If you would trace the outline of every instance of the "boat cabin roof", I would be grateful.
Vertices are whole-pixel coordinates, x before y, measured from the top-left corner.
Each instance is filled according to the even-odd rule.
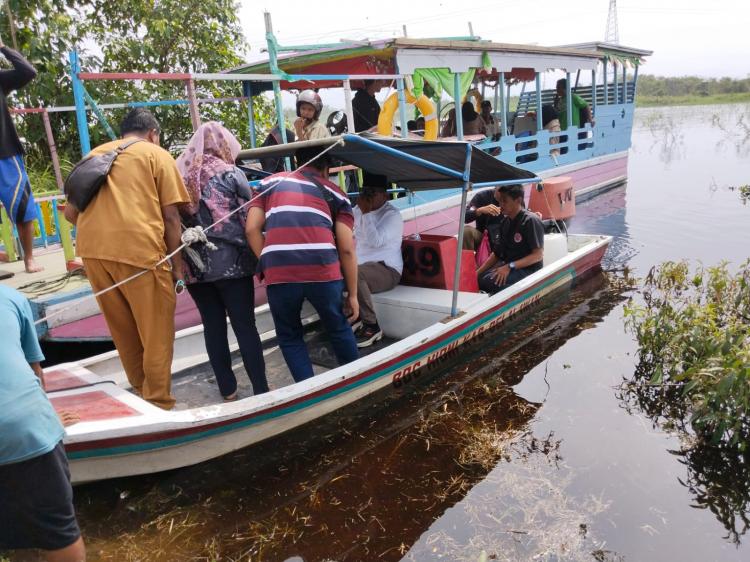
[[[389,183],[395,183],[401,187],[415,190],[463,187],[462,175],[466,165],[468,150],[471,156],[469,181],[479,187],[495,183],[516,181],[527,184],[529,179],[535,178],[535,174],[507,164],[466,142],[427,141],[395,138],[362,133],[357,135],[349,134],[322,139],[284,144],[240,151],[238,162],[270,157],[293,156],[299,148],[317,146],[322,148],[336,145],[328,151],[332,157],[371,173],[386,176]]]
[[[555,69],[571,72],[594,69],[599,61],[615,51],[604,51],[598,48],[599,43],[590,43],[592,49],[586,49],[579,45],[556,47],[491,42],[477,37],[424,39],[403,37],[389,39],[354,41],[343,41],[339,44],[283,47],[277,58],[279,70],[292,76],[281,82],[282,89],[299,89],[313,87],[339,87],[342,80],[315,80],[314,85],[308,80],[295,80],[293,75],[334,75],[338,76],[409,75],[419,69],[446,68],[453,72],[463,72],[477,68],[484,77],[496,77],[501,72],[506,73],[506,80],[533,80],[534,73]],[[271,70],[268,57],[227,71],[231,73],[250,74],[270,74]],[[253,84],[254,92],[270,88],[270,84]],[[633,50],[628,56],[644,56],[651,51]],[[358,87],[355,77],[352,86]]]
[[[599,53],[599,57],[605,60],[629,63],[629,65],[638,65],[642,63],[644,58],[653,54],[653,51],[605,42],[587,42],[583,43],[564,45],[560,48],[571,50],[579,50],[587,52],[595,52]]]

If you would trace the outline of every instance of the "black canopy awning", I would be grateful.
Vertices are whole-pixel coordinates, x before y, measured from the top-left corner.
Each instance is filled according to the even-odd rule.
[[[365,134],[355,135],[345,135],[310,141],[305,141],[241,151],[237,161],[255,160],[259,158],[293,156],[298,149],[317,146],[324,148],[334,145],[328,152],[332,157],[371,173],[387,176],[388,182],[410,190],[437,189],[461,187],[465,182],[462,178],[467,158],[467,150],[471,150],[470,183],[490,185],[494,182],[527,181],[536,177],[533,173],[515,167],[503,162],[466,142],[460,141],[447,142],[404,139]]]

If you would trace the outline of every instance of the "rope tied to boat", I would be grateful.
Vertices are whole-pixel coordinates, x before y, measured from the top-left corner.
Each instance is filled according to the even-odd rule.
[[[185,245],[183,249],[186,255],[199,271],[205,272],[207,268],[198,251],[190,247],[194,243],[203,243],[210,250],[216,250],[217,246],[207,238],[206,232],[201,225],[190,227],[185,229],[181,236],[181,242]]]
[[[206,228],[196,227],[191,228],[200,228],[200,235],[195,232],[188,235],[190,242],[186,242],[182,239],[182,244],[172,252],[168,254],[163,258],[158,261],[151,267],[140,271],[127,278],[120,281],[94,294],[85,297],[79,300],[75,304],[55,311],[35,321],[34,326],[45,322],[52,318],[76,308],[86,301],[96,298],[117,288],[137,278],[167,262],[178,253],[183,250],[196,241],[201,241],[201,236],[205,239],[207,244],[211,244],[206,237],[206,233],[222,222],[239,212],[260,197],[266,194],[280,184],[280,180],[273,183],[269,183],[265,190],[261,193],[259,193],[244,203],[220,218]],[[344,140],[340,139],[323,150],[316,156],[297,168],[296,171],[300,171],[335,147],[344,144]],[[186,229],[184,235],[190,229]],[[196,236],[196,240],[191,239]]]

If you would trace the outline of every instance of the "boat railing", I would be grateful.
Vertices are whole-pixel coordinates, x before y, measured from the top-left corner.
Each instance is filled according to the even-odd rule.
[[[38,217],[34,221],[34,246],[44,248],[62,246],[67,263],[72,263],[74,258],[72,225],[66,221],[62,215],[61,205],[65,200],[65,196],[58,193],[35,195],[35,203]],[[0,252],[6,261],[16,261],[20,256],[20,245],[17,228],[10,219],[5,208],[0,205],[0,215],[2,219],[0,226]]]
[[[596,106],[629,103],[633,103],[635,95],[635,86],[633,82],[627,82],[625,94],[623,97],[622,85],[607,84],[606,89],[603,84],[596,85]],[[519,98],[516,113],[522,115],[535,110],[536,104],[536,91],[525,91]],[[573,89],[573,93],[577,94],[583,98],[589,105],[593,105],[592,100],[592,86],[580,86]],[[556,95],[556,91],[552,89],[542,90],[542,105],[554,103]]]

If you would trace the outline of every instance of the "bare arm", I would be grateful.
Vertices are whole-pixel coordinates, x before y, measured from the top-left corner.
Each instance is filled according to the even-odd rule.
[[[181,244],[181,226],[180,217],[177,204],[165,206],[161,208],[165,229],[165,233],[164,237],[167,248],[167,253],[170,254],[178,249]],[[171,258],[172,264],[172,276],[175,281],[183,279],[182,256],[179,251]]]
[[[532,250],[530,254],[514,262],[517,269],[518,268],[523,268],[534,264],[543,261],[543,248],[539,247]]]
[[[245,234],[251,249],[257,258],[259,259],[264,246],[264,239],[262,231],[265,221],[265,212],[259,207],[251,207],[247,215]]]
[[[337,221],[335,225],[336,243],[345,284],[348,294],[347,298],[349,306],[352,312],[350,319],[355,320],[359,315],[359,304],[357,298],[357,282],[358,274],[354,240],[352,230],[345,224]]]
[[[477,271],[477,276],[479,277],[492,267],[498,262],[498,258],[494,252],[490,254],[486,261],[481,265]]]
[[[67,221],[76,226],[79,212],[72,203],[68,201],[65,205],[64,210],[64,216]]]

